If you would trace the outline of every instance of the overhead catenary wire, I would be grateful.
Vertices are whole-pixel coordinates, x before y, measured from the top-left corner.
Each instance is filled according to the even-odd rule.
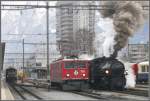
[[[91,6],[87,5],[72,5],[74,6],[66,5],[68,6],[64,5],[66,6],[47,6],[49,8],[64,9],[68,9],[68,11],[71,6],[72,10],[99,10],[108,9],[112,9],[107,7],[109,6],[107,5],[89,5]],[[9,11],[18,10],[26,10],[40,8],[46,8],[46,6],[47,5],[12,5],[2,4],[1,7],[2,9],[0,10],[11,10]],[[24,44],[31,45],[44,45],[40,43],[26,43]],[[143,6],[143,10],[149,10],[149,6]],[[47,43],[44,44],[45,46],[46,44]],[[14,43],[16,42],[11,42]],[[10,7],[11,5],[11,9]],[[25,33],[24,35],[26,35]],[[90,8],[91,7],[93,8]]]
[[[53,6],[39,5],[14,5],[2,4],[1,6],[1,10],[25,10],[39,8],[48,8],[46,7],[51,8],[56,8],[63,9],[67,9],[71,8],[77,10],[98,10],[109,9],[113,9],[108,5],[67,5]],[[142,6],[143,10],[149,10],[149,6],[148,5],[144,5]],[[9,8],[7,7],[12,7],[10,8]],[[15,8],[11,8],[13,7]]]

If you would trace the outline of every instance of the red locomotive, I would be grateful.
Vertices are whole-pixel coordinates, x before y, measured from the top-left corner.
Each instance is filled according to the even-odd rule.
[[[58,60],[51,63],[50,68],[50,77],[52,85],[56,85],[60,87],[61,87],[62,90],[77,90],[86,89],[89,85],[88,86],[89,72],[89,60],[70,59],[61,59],[63,60]]]

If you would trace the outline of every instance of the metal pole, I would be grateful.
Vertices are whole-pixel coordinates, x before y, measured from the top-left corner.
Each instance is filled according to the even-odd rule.
[[[1,64],[0,65],[0,88],[2,86],[1,83],[2,83],[1,79],[2,75],[2,68]],[[0,43],[1,45],[1,15],[0,17]],[[0,46],[1,50],[0,48],[0,53],[1,51],[0,55],[1,55],[2,55],[1,52],[2,53],[2,47]],[[2,98],[1,95],[1,88],[0,91],[0,100]],[[2,61],[1,56],[0,57],[0,63],[1,63],[2,63]],[[1,14],[1,7],[0,9],[0,16]],[[1,5],[1,0],[0,2],[0,7]]]
[[[50,69],[49,64],[49,5],[47,1],[46,3],[46,19],[47,29],[46,27],[47,31],[47,77],[49,84],[49,88],[47,89],[51,88],[51,84],[50,75],[50,71],[49,67]]]
[[[1,31],[1,26],[0,29],[0,44],[1,42],[1,36],[2,38]],[[0,17],[0,26],[1,24],[1,15]],[[1,14],[1,7],[0,9],[0,16]],[[1,5],[1,0],[0,2],[0,7]]]
[[[23,48],[22,46],[23,50],[23,69],[22,67],[23,71],[23,76],[22,81],[23,83],[24,73],[24,38],[23,40],[23,44],[22,42]]]
[[[150,39],[148,42],[148,47],[149,57],[150,55],[150,48],[149,50],[150,46]],[[149,81],[148,86],[150,83],[150,65],[149,68]],[[150,85],[149,88],[149,93],[148,91],[149,95],[148,93],[149,96],[149,100],[150,98]],[[150,57],[147,58],[149,58],[148,60],[149,62]],[[150,24],[150,19],[149,22]],[[150,38],[150,33],[149,36]]]

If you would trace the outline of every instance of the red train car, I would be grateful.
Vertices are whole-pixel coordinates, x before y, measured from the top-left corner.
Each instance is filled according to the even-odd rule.
[[[133,72],[136,77],[138,74],[138,64],[136,63],[135,62],[132,66]]]
[[[50,77],[52,85],[56,85],[60,87],[62,88],[60,89],[67,90],[80,90],[88,88],[89,84],[88,86],[89,74],[89,62],[88,60],[68,59],[61,59],[63,60],[58,60],[53,62],[52,64],[51,62],[50,69]]]
[[[146,60],[145,62],[135,63],[132,65],[132,69],[134,74],[136,78],[136,83],[147,83],[148,81],[148,72],[149,64]]]

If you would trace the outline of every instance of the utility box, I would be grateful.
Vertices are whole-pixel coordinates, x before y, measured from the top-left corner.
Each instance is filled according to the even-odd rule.
[[[5,50],[5,43],[0,43],[0,68],[2,71],[3,67],[4,56]]]

